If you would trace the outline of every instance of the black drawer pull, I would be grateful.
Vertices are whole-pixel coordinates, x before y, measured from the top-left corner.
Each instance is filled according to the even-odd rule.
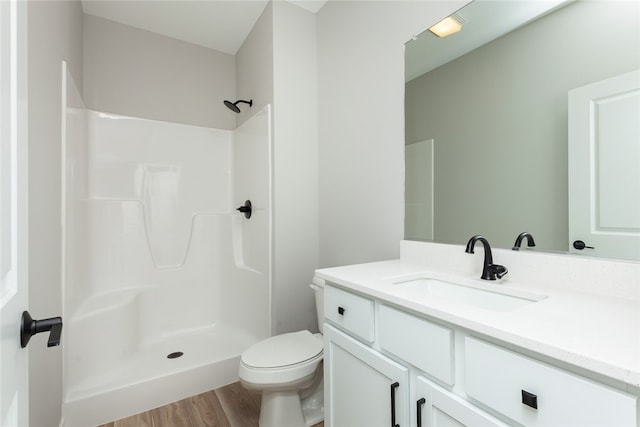
[[[391,427],[398,427],[400,426],[396,423],[396,419],[395,406],[396,408],[395,399],[395,390],[399,387],[399,383],[398,382],[394,382],[390,387],[391,407]]]
[[[522,402],[523,404],[535,409],[538,409],[537,395],[528,392],[524,390],[521,390],[522,398]]]
[[[425,403],[426,403],[426,399],[425,398],[421,398],[416,402],[417,420],[417,424],[416,422],[417,427],[422,427],[422,408]]]
[[[338,306],[338,314],[340,315],[344,315],[345,311],[346,311],[344,307]]]

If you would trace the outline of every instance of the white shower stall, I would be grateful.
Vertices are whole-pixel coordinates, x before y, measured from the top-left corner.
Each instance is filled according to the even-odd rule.
[[[66,79],[66,114],[63,120],[63,294],[64,422],[66,427],[86,427],[125,417],[236,381],[240,354],[250,345],[271,335],[271,113],[268,105],[233,131],[157,121],[85,109],[71,78]],[[250,219],[236,209],[249,199],[253,209]]]

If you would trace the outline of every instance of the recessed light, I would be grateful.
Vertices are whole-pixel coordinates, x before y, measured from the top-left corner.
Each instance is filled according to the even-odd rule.
[[[432,32],[432,33],[439,37],[445,37],[455,33],[461,30],[464,20],[456,15],[452,15],[437,23],[428,29]]]

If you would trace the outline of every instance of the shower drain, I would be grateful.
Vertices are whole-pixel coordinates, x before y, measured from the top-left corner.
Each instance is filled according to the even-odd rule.
[[[181,357],[184,353],[179,351],[178,352],[174,352],[167,355],[168,360],[169,359],[173,359]]]

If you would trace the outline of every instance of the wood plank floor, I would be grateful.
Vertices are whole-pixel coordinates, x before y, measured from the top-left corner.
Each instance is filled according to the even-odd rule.
[[[99,427],[257,427],[260,407],[260,395],[256,393],[251,393],[242,387],[240,383],[236,382],[227,386],[136,415],[130,417],[105,424]],[[324,427],[324,423],[319,423],[312,427]]]

